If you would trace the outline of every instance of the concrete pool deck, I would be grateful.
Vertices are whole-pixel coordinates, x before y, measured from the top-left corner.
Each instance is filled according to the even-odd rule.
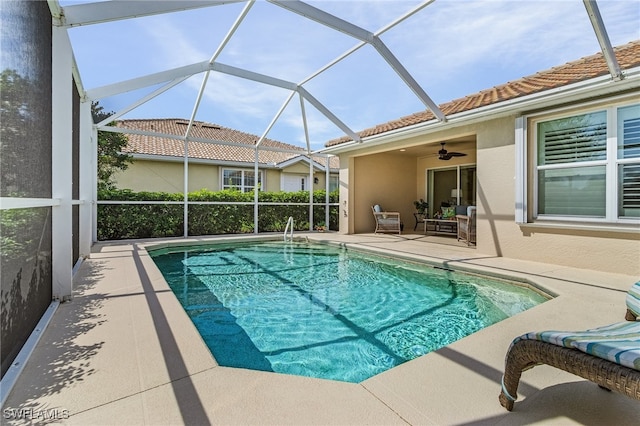
[[[523,374],[514,411],[509,413],[499,405],[498,396],[506,351],[512,339],[524,332],[547,329],[581,330],[624,320],[626,292],[639,277],[605,273],[480,255],[472,248],[443,243],[443,238],[420,235],[342,235],[331,233],[296,234],[314,240],[331,241],[432,262],[459,269],[525,278],[559,295],[552,300],[485,329],[437,351],[408,362],[358,384],[239,369],[219,367],[144,248],[161,241],[127,241],[96,244],[90,257],[82,264],[74,280],[74,300],[60,305],[3,407],[3,424],[31,424],[50,420],[63,424],[93,425],[98,424],[243,424],[346,425],[365,424],[458,425],[462,424],[493,425],[551,424],[632,425],[640,418],[640,402],[601,389],[590,382],[548,366],[537,366]],[[196,242],[221,239],[209,237],[188,239]]]

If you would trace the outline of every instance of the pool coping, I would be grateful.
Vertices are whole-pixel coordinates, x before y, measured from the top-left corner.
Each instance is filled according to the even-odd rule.
[[[556,298],[478,332],[444,348],[408,362],[357,384],[218,366],[146,251],[146,248],[168,243],[222,241],[221,237],[99,243],[78,271],[75,300],[60,306],[4,407],[15,409],[61,408],[68,415],[59,422],[71,424],[202,424],[519,424],[535,422],[604,423],[629,424],[638,403],[618,394],[607,393],[577,377],[543,365],[524,374],[515,411],[508,414],[497,402],[500,376],[508,343],[516,336],[537,329],[582,329],[624,320],[624,294],[638,278],[479,255],[472,249],[427,244],[421,236],[407,237],[307,233],[300,237],[440,263],[454,269],[467,268],[475,272],[503,274],[513,272],[557,294]],[[12,418],[9,423],[25,423],[24,419]]]

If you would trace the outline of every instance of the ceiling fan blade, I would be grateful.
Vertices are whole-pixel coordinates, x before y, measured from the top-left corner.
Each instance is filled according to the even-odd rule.
[[[456,152],[448,152],[445,148],[445,143],[441,141],[441,148],[438,152],[438,159],[443,160],[449,160],[453,157],[458,157],[465,156],[468,154]]]

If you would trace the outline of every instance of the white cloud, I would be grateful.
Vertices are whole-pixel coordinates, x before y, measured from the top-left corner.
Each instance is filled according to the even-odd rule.
[[[599,46],[584,6],[581,1],[454,1],[438,0],[383,37],[387,43],[429,93],[435,97],[437,102],[442,102],[521,77],[598,52]],[[609,15],[613,16],[609,29],[611,38],[620,44],[634,39],[633,32],[638,32],[638,3],[634,1],[605,1],[600,8],[606,24]],[[622,31],[626,36],[618,37]]]
[[[141,30],[145,32],[148,37],[151,44],[150,49],[156,53],[154,56],[154,62],[166,69],[174,68],[203,61],[209,59],[212,53],[199,49],[194,43],[193,37],[189,37],[185,31],[185,27],[171,21],[169,16],[163,15],[158,17],[151,22],[141,21],[140,26]]]

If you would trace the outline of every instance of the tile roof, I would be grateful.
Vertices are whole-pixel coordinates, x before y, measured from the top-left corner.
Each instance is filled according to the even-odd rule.
[[[487,89],[470,95],[438,105],[445,115],[450,115],[506,101],[606,75],[610,73],[602,53],[598,53],[526,77]],[[358,133],[363,138],[414,125],[432,120],[436,118],[432,112],[425,110],[416,113],[374,126]],[[622,70],[640,66],[640,39],[613,49]],[[327,147],[351,141],[351,137],[346,136],[326,142]]]
[[[192,137],[197,138],[230,142],[246,145],[247,147],[192,141],[189,142],[189,156],[193,159],[202,159],[223,162],[254,163],[254,146],[258,136],[206,122],[196,121],[191,132]],[[184,140],[149,135],[127,134],[128,144],[122,151],[132,154],[141,154],[184,158]],[[117,127],[141,131],[173,135],[183,137],[187,131],[188,120],[173,118],[163,119],[132,119],[120,120],[115,123]],[[265,150],[259,150],[259,164],[279,164],[305,154],[305,150],[299,147],[266,138],[260,146],[296,151],[300,154]],[[330,164],[331,168],[339,168],[339,158],[332,158]],[[314,161],[324,165],[326,161],[323,157],[315,156]]]

